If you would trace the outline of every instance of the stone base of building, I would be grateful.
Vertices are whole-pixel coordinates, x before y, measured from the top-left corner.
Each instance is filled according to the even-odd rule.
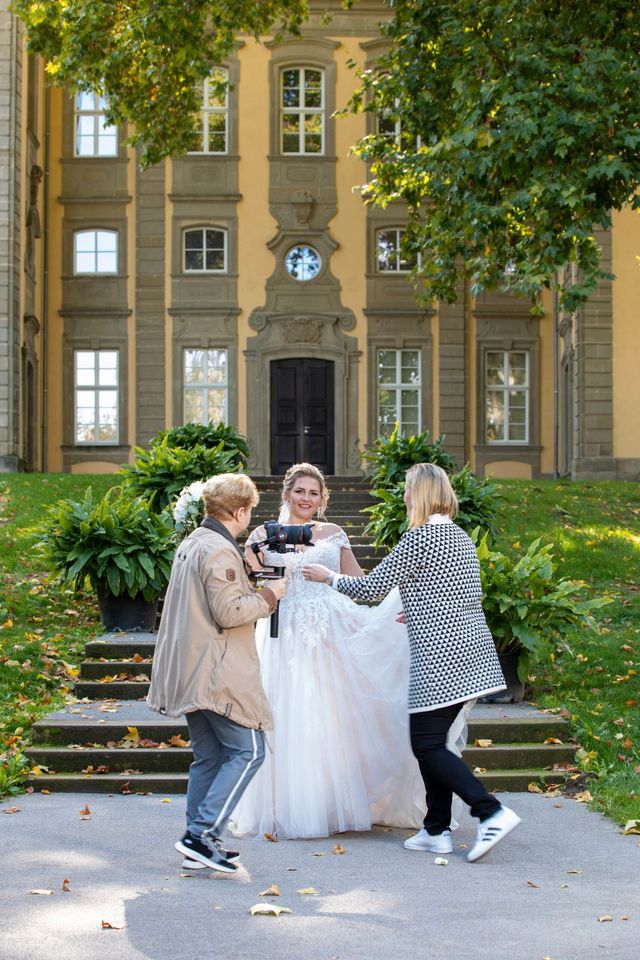
[[[0,473],[9,473],[22,472],[25,468],[24,461],[19,457],[15,455],[0,455]]]

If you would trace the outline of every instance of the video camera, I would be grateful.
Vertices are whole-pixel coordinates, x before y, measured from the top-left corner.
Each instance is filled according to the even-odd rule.
[[[289,551],[294,551],[297,545],[309,545],[312,540],[314,523],[299,524],[281,524],[277,521],[271,520],[264,523],[266,536],[264,540],[251,543],[251,549],[258,558],[262,568],[260,571],[254,571],[251,576],[257,580],[273,580],[283,578],[286,569],[281,566],[268,566],[263,564],[260,552],[264,548],[276,553],[283,554]],[[271,617],[271,626],[270,635],[273,639],[278,636],[279,622],[279,603]]]

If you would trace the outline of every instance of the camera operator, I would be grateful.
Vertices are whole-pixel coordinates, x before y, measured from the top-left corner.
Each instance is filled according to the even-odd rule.
[[[252,587],[236,537],[248,528],[253,507],[258,503],[258,492],[250,478],[241,474],[221,474],[206,481],[203,492],[206,515],[201,525],[179,545],[173,564],[156,645],[148,703],[151,709],[171,717],[186,716],[194,759],[190,767],[187,794],[187,832],[174,846],[187,858],[182,866],[196,868],[201,865],[226,873],[234,872],[239,854],[222,849],[220,838],[232,811],[264,759],[264,731],[273,728],[272,713],[262,685],[254,634],[255,621],[272,613],[285,591],[285,580],[273,580],[259,592]]]

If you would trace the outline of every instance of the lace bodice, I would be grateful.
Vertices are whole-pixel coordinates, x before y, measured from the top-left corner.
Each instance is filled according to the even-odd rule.
[[[287,591],[281,603],[284,608],[282,612],[289,611],[295,614],[296,609],[304,617],[302,621],[308,624],[311,618],[321,628],[325,626],[327,618],[327,604],[334,602],[342,602],[343,598],[324,584],[305,580],[301,569],[308,564],[321,564],[336,572],[340,572],[340,556],[343,547],[350,548],[350,542],[344,531],[339,530],[334,533],[320,539],[314,544],[307,547],[297,547],[295,551],[289,550],[283,554],[263,549],[262,553],[264,565],[283,567],[287,581]],[[247,544],[260,540],[260,527],[247,539]]]

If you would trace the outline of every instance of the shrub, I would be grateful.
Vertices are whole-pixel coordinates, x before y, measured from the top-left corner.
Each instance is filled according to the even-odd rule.
[[[388,438],[380,437],[375,441],[373,448],[362,455],[371,466],[369,472],[373,487],[390,489],[403,480],[409,467],[416,463],[431,462],[441,467],[450,475],[455,468],[454,461],[444,448],[445,436],[440,436],[436,441],[430,441],[428,431],[407,437],[399,434],[399,423],[396,423],[393,432]]]
[[[568,629],[578,627],[597,628],[591,612],[613,601],[609,598],[580,599],[579,595],[584,589],[583,583],[555,577],[557,566],[554,562],[550,544],[540,547],[540,538],[533,541],[520,559],[516,561],[489,547],[487,533],[481,537],[478,529],[472,533],[480,563],[483,592],[483,607],[488,625],[499,653],[518,652],[518,675],[521,682],[527,679],[532,661],[549,661],[557,649],[572,652],[566,633]]]
[[[168,505],[174,502],[185,487],[197,480],[205,480],[217,474],[238,471],[239,463],[234,451],[225,449],[224,440],[214,447],[198,445],[191,448],[174,447],[169,444],[169,440],[167,435],[148,449],[136,448],[137,457],[133,466],[127,465],[122,468],[127,489],[134,495],[152,499],[153,510],[160,512]]]
[[[471,472],[469,466],[465,465],[459,472],[450,475],[450,480],[459,502],[459,512],[455,522],[468,533],[478,527],[491,533],[495,533],[495,519],[500,496],[497,486],[487,479],[478,479]],[[403,497],[405,484],[403,480],[388,488],[383,487],[373,490],[372,494],[381,501],[364,509],[371,517],[364,534],[372,536],[375,546],[389,549],[393,548],[407,528],[408,521]]]
[[[61,500],[48,509],[39,530],[40,539],[37,545],[49,567],[56,572],[60,580],[68,583],[77,591],[83,590],[87,578],[95,591],[106,585],[114,596],[127,594],[133,598],[141,594],[147,602],[155,599],[168,583],[174,551],[172,521],[166,513],[153,512],[147,499],[131,497],[128,488],[112,487],[101,500],[94,502],[92,491],[89,486],[82,501]]]
[[[233,454],[233,462],[240,470],[246,467],[249,455],[249,449],[245,438],[232,427],[220,422],[216,424],[211,420],[208,424],[190,422],[159,433],[152,439],[150,446],[160,445],[166,437],[169,448],[179,447],[185,449],[191,449],[197,446],[208,448],[218,448],[222,442],[224,451]]]

